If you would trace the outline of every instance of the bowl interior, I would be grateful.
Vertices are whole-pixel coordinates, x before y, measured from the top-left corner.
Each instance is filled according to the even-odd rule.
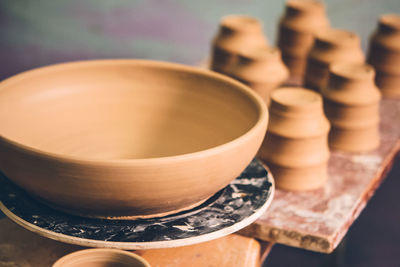
[[[172,156],[200,151],[224,144],[241,136],[256,124],[260,115],[260,109],[251,96],[236,83],[207,73],[178,65],[161,63],[137,61],[120,61],[119,60],[61,64],[24,73],[0,83],[0,136],[29,147],[47,152],[80,158],[101,159],[134,159]]]

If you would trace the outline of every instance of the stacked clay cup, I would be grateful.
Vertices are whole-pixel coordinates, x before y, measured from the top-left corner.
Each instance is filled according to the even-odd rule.
[[[270,47],[263,47],[261,48],[257,48],[241,53],[238,57],[238,61],[229,68],[227,70],[226,74],[246,84],[262,97],[267,105],[269,102],[270,93],[284,83],[289,76],[289,71],[282,61],[279,49]]]
[[[310,190],[318,188],[324,185],[327,179],[327,164],[330,154],[328,144],[328,134],[330,127],[329,123],[324,115],[322,98],[319,93],[301,88],[296,88],[284,87],[274,91],[271,95],[270,114],[270,124],[265,138],[259,153],[260,158],[267,164],[275,178],[276,186],[281,189],[298,191],[303,190]]]
[[[328,85],[320,91],[324,98],[324,107],[326,115],[330,122],[332,127],[329,136],[329,144],[331,148],[348,152],[365,152],[375,149],[379,144],[379,104],[381,96],[380,92],[374,82],[375,73],[373,67],[366,64],[344,63],[336,63],[330,66],[330,75]]]
[[[373,65],[376,71],[376,83],[385,97],[400,98],[400,14],[387,14],[380,17],[378,28],[371,38],[368,56],[368,62]]]
[[[316,36],[315,42],[308,56],[305,78],[305,87],[313,89],[318,91],[325,86],[329,75],[329,65],[336,62],[363,63],[365,58],[361,49],[361,45],[359,37],[356,34],[349,31],[331,28],[327,30],[319,32]]]
[[[268,43],[263,31],[261,22],[257,19],[249,16],[241,15],[231,15],[222,18],[219,31],[212,44],[211,69],[220,73],[225,73],[225,71],[237,58],[238,53],[244,50],[250,50],[253,48],[268,46]]]
[[[325,7],[321,2],[314,0],[289,0],[286,4],[286,9],[285,13],[281,19],[279,24],[278,45],[282,52],[282,57],[284,62],[288,67],[290,71],[290,80],[299,80],[301,83],[305,71],[307,56],[314,42],[315,36],[319,31],[323,31],[329,27],[329,22],[325,12]]]

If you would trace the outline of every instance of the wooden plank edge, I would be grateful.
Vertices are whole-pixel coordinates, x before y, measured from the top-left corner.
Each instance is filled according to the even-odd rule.
[[[259,242],[260,246],[260,253],[259,266],[262,267],[262,266],[266,259],[272,249],[272,248],[274,245],[274,243],[260,240],[256,240]]]
[[[358,217],[376,191],[383,182],[392,168],[397,159],[400,158],[400,140],[397,140],[395,144],[387,156],[385,157],[374,177],[371,181],[368,187],[364,192],[356,205],[351,215],[346,222],[333,236],[332,241],[333,242],[332,251],[337,247],[345,235],[352,224]]]
[[[361,196],[361,200],[357,203],[353,212],[345,224],[343,224],[341,228],[331,236],[315,235],[300,231],[283,227],[280,228],[253,223],[237,233],[247,236],[274,243],[278,243],[290,246],[328,254],[333,252],[347,232],[347,230],[365,207],[367,202],[373,195],[376,190],[386,177],[393,165],[397,156],[400,155],[400,140],[397,140],[394,146],[389,153],[384,159],[380,166],[382,166],[375,175],[365,193]]]
[[[245,228],[238,232],[239,234],[265,241],[273,243],[277,243],[286,245],[305,249],[317,252],[327,253],[331,253],[331,240],[324,236],[316,235],[311,235],[308,233],[292,229],[286,229],[283,227],[280,228],[253,223],[249,226]]]

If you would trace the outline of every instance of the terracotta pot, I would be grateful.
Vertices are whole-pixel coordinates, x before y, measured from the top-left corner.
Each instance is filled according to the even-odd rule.
[[[267,104],[269,103],[269,96],[271,92],[285,82],[289,75],[288,68],[282,63],[281,56],[279,49],[265,47],[263,48],[258,48],[251,50],[239,55],[237,64],[233,64],[230,68],[228,68],[225,74],[242,82],[249,86],[262,97]]]
[[[89,217],[106,217],[127,218],[163,215],[192,207],[202,202],[227,185],[241,173],[255,155],[260,146],[266,131],[268,116],[268,111],[261,98],[248,87],[228,77],[209,71],[176,64],[139,60],[101,60],[61,64],[33,70],[8,79],[0,83],[0,170],[14,182],[45,203],[54,207],[71,213]]]
[[[237,59],[237,55],[241,52],[253,49],[253,48],[269,46],[263,31],[261,22],[257,19],[249,16],[241,15],[231,15],[222,18],[219,31],[212,44],[211,69],[217,72],[224,73],[226,69],[230,67]]]
[[[318,93],[301,88],[293,88],[285,87],[274,91],[271,95],[270,116],[270,122],[266,137],[259,152],[260,158],[265,161],[274,176],[278,188],[289,190],[309,190],[319,188],[326,182],[327,176],[327,162],[329,158],[328,137],[329,128],[330,128],[328,120],[324,117],[322,97]]]
[[[348,31],[337,29],[327,29],[329,30],[317,33],[315,42],[308,56],[305,78],[305,86],[310,89],[319,90],[326,85],[329,74],[329,65],[335,62],[364,63],[364,56],[361,49],[359,37],[355,34]]]
[[[286,2],[286,11],[282,18],[280,19],[278,37],[278,46],[281,50],[283,60],[290,70],[290,78],[302,80],[305,72],[307,57],[308,54],[313,45],[316,33],[329,28],[329,22],[325,12],[324,4],[315,0],[290,0]]]
[[[377,85],[381,90],[384,96],[389,97],[400,98],[400,15],[396,14],[387,14],[380,17],[378,28],[371,37],[370,42],[368,56],[368,61],[376,70],[376,78],[375,80]]]
[[[52,266],[55,267],[105,267],[109,266],[118,267],[150,267],[150,264],[143,258],[131,252],[121,250],[113,249],[97,249],[87,249],[71,253],[61,258],[55,262]]]
[[[372,150],[379,146],[379,104],[381,96],[379,89],[375,86],[374,81],[375,72],[372,66],[366,64],[346,63],[336,63],[331,65],[329,81],[327,86],[321,90],[324,100],[324,107],[326,115],[332,126],[329,136],[329,145],[335,149],[351,152],[363,152]]]

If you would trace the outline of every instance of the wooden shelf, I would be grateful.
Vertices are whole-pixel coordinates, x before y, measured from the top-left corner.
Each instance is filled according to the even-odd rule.
[[[380,127],[381,137],[381,143],[379,148],[369,153],[359,154],[352,154],[340,152],[332,152],[328,167],[329,179],[325,187],[314,191],[304,192],[299,193],[276,190],[275,197],[269,209],[253,224],[241,231],[241,234],[267,241],[275,242],[314,251],[329,253],[335,249],[374,193],[386,176],[400,150],[400,100],[384,99],[381,103],[380,115],[381,119]]]

